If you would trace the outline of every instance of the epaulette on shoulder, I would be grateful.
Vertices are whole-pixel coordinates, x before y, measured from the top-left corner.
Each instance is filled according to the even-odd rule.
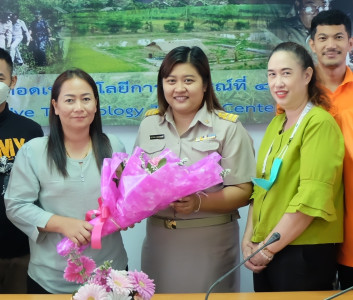
[[[150,109],[145,113],[145,117],[159,114],[159,109],[157,108],[152,108],[154,109]]]
[[[222,119],[230,121],[235,123],[237,120],[239,116],[235,114],[228,113],[223,111],[221,111],[216,114]]]

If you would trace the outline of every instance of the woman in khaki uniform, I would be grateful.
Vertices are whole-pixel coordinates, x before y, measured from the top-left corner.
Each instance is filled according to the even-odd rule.
[[[201,48],[177,47],[167,54],[160,68],[158,76],[158,99],[159,109],[150,111],[140,125],[136,144],[152,157],[158,156],[165,148],[169,148],[182,159],[187,157],[189,165],[214,152],[218,152],[222,157],[220,164],[225,169],[230,169],[230,173],[224,178],[224,183],[197,194],[193,194],[173,203],[170,207],[149,218],[147,222],[147,232],[142,251],[142,270],[155,280],[157,293],[191,293],[206,292],[212,283],[236,264],[239,258],[238,208],[247,205],[252,191],[251,177],[256,169],[251,139],[235,115],[224,112],[213,90],[208,60]],[[214,290],[220,292],[239,292],[239,275],[233,274]]]

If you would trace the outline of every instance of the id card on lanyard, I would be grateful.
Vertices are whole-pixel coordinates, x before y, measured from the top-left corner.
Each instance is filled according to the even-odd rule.
[[[313,106],[312,102],[308,102],[301,114],[295,126],[287,144],[284,147],[279,154],[274,160],[271,168],[270,175],[269,179],[264,179],[265,171],[268,159],[272,149],[274,141],[272,142],[266,155],[263,163],[262,172],[262,178],[258,178],[252,177],[251,179],[254,184],[268,191],[269,191],[275,182],[277,178],[286,152],[298,128],[306,114],[310,111]]]

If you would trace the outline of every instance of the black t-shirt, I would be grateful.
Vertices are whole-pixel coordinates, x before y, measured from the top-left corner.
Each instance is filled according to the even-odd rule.
[[[29,253],[28,237],[8,220],[6,213],[4,202],[4,197],[11,169],[16,155],[18,151],[24,143],[34,138],[43,136],[43,132],[41,126],[32,120],[14,113],[9,110],[8,103],[3,111],[0,115],[0,240],[3,241],[0,250],[0,258],[9,258],[22,256]]]

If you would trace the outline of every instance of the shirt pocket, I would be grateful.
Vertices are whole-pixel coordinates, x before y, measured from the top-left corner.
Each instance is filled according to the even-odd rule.
[[[213,140],[209,140],[211,141],[204,140],[206,141],[194,142],[192,145],[193,150],[204,154],[203,156],[205,156],[215,152],[218,152],[220,145],[219,141]]]
[[[166,145],[166,141],[164,140],[155,140],[152,142],[150,142],[140,146],[148,155],[156,156],[157,155],[165,149]]]

